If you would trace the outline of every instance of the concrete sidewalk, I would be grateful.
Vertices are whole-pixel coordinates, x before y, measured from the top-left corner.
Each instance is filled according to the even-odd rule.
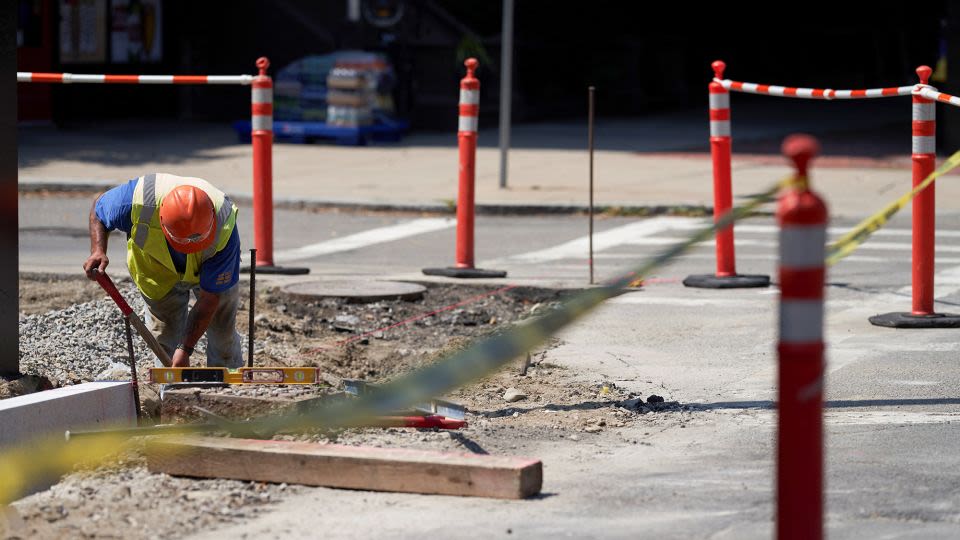
[[[786,134],[803,130],[820,136],[825,156],[815,163],[813,185],[825,195],[835,216],[856,218],[868,215],[910,189],[909,101],[863,104],[792,102],[790,108],[761,106],[751,101],[734,107],[734,194],[739,197],[758,192],[790,173],[784,159],[778,155],[779,143]],[[19,180],[22,189],[88,188],[113,185],[150,171],[204,177],[238,198],[252,196],[252,161],[250,145],[240,143],[228,125],[133,121],[71,128],[33,127],[20,129]],[[274,144],[274,202],[322,205],[451,210],[457,197],[457,139],[452,131],[448,134],[415,134],[401,142],[363,147],[347,147],[328,144]],[[712,179],[705,116],[701,111],[687,111],[627,120],[602,119],[597,126],[595,165],[595,201],[598,206],[664,211],[676,207],[712,208]],[[513,149],[509,157],[509,188],[499,189],[498,132],[494,129],[480,130],[477,163],[476,198],[477,206],[509,211],[585,210],[589,197],[584,122],[517,125],[512,130]],[[960,186],[948,179],[938,184],[938,212],[960,212]]]

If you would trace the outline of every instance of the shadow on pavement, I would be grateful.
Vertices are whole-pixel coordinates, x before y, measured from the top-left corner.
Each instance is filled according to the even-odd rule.
[[[869,407],[928,405],[960,405],[960,398],[901,398],[899,399],[874,399],[852,400],[831,400],[824,402],[824,407],[833,409]],[[768,400],[753,400],[749,401],[703,403],[685,404],[693,408],[702,410],[721,409],[776,409],[776,403]]]

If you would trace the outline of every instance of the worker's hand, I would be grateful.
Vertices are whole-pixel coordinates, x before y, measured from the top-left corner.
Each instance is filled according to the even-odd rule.
[[[171,367],[176,367],[180,368],[185,367],[189,367],[190,363],[190,355],[185,351],[181,349],[176,349],[171,359]]]
[[[97,269],[101,273],[105,273],[105,270],[109,263],[109,259],[104,251],[94,251],[83,264],[83,268],[86,273],[88,278],[92,280],[96,279],[92,272]]]

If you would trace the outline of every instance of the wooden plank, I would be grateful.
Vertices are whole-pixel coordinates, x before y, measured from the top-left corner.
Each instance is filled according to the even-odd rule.
[[[536,459],[516,457],[450,453],[404,449],[361,447],[298,442],[189,436],[156,438],[148,442],[146,452],[149,471],[175,475],[208,478],[221,478],[366,490],[519,499],[539,494],[542,484],[542,462]]]

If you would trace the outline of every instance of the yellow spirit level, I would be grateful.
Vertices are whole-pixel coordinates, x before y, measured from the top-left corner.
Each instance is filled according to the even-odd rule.
[[[235,370],[219,367],[187,367],[185,368],[150,368],[150,381],[159,384],[196,383],[247,384],[316,384],[319,380],[319,372],[317,367],[257,367],[253,368],[243,367]]]

